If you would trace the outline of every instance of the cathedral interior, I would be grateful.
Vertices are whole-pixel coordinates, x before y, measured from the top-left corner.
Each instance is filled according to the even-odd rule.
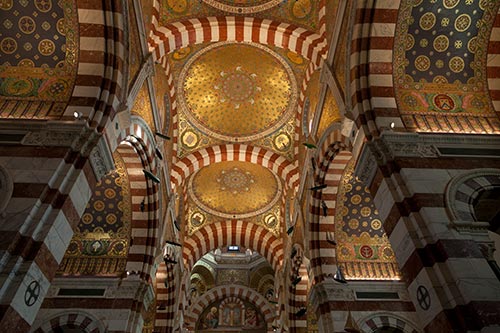
[[[0,332],[69,333],[263,332],[334,333],[500,332],[500,249],[500,187],[500,0],[0,0]]]

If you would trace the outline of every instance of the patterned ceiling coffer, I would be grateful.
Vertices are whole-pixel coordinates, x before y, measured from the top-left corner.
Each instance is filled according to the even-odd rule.
[[[364,187],[362,182],[353,177],[354,162],[350,162],[345,171],[340,186],[337,204],[336,224],[335,231],[337,243],[337,253],[339,265],[343,267],[346,277],[350,279],[365,280],[373,279],[382,280],[399,280],[401,277],[394,253],[392,249],[387,236],[383,229],[382,223],[368,188]]]
[[[76,77],[78,48],[78,27],[76,5],[74,1],[64,0],[35,0],[34,2],[25,0],[2,0],[0,4],[1,27],[0,32],[0,95],[4,101],[0,106],[0,118],[58,118],[63,114],[65,107],[71,96]]]
[[[131,202],[129,182],[124,162],[120,155],[115,152],[114,157],[116,169],[106,176],[98,183],[73,236],[59,269],[59,273],[73,275],[116,275],[122,273],[125,269],[130,241],[131,225]]]
[[[401,5],[397,24],[394,55],[394,73],[397,103],[406,126],[420,131],[482,133],[492,132],[500,129],[500,123],[493,110],[487,86],[486,75],[487,46],[494,18],[500,5],[499,1],[475,0],[404,0]]]
[[[190,178],[188,186],[188,194],[199,208],[205,212],[220,217],[232,219],[242,219],[256,216],[267,212],[278,202],[282,192],[281,183],[278,177],[271,171],[259,165],[250,163],[233,161],[216,163],[201,169]],[[194,219],[200,220],[204,214],[199,213]],[[276,217],[273,226],[278,222]],[[204,219],[198,222],[203,224]]]
[[[209,46],[190,58],[181,72],[178,89],[179,103],[190,123],[206,134],[217,139],[234,142],[244,142],[261,138],[277,130],[293,115],[296,106],[297,92],[297,85],[291,68],[278,54],[266,47],[257,44],[243,43],[218,43]]]

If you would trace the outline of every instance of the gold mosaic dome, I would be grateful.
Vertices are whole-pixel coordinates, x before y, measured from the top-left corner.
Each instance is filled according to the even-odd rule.
[[[280,56],[266,47],[255,44],[245,43],[216,43],[200,51],[189,60],[180,75],[179,96],[181,107],[192,124],[208,135],[225,141],[240,142],[255,140],[271,133],[283,125],[293,113],[297,96],[297,88],[291,68]]]
[[[215,215],[226,218],[246,218],[258,215],[267,211],[278,201],[282,191],[280,181],[272,171],[259,165],[242,162],[228,161],[210,165],[199,170],[190,180],[188,190],[190,196],[200,209]]]

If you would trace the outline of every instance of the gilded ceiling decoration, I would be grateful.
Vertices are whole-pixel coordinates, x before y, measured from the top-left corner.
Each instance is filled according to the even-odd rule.
[[[394,67],[395,84],[399,108],[406,125],[411,128],[419,127],[437,131],[448,129],[460,132],[480,132],[489,126],[496,127],[498,122],[489,97],[486,76],[487,47],[493,21],[496,15],[500,2],[484,0],[473,1],[445,0],[425,0],[413,1],[405,0],[401,4],[396,33]],[[490,125],[478,123],[481,120],[462,120],[457,123],[447,116],[474,116],[489,117]],[[424,118],[413,117],[414,114],[433,116]]]
[[[340,187],[336,210],[337,214],[335,220],[340,222],[336,224],[337,255],[339,263],[343,268],[346,278],[353,279],[371,279],[394,280],[400,279],[400,274],[394,253],[390,245],[388,238],[383,229],[382,222],[373,202],[369,189],[365,187],[361,181],[353,177],[354,160],[348,166],[344,173]]]
[[[37,0],[33,1],[21,0],[2,0],[0,4],[0,19],[2,27],[0,31],[0,95],[4,101],[0,108],[0,117],[31,118],[58,118],[63,114],[65,107],[71,96],[76,77],[78,50],[78,27],[76,5],[74,1]]]
[[[341,120],[340,111],[336,102],[332,94],[330,89],[327,89],[326,96],[318,127],[317,136],[319,139],[323,135],[330,125]]]
[[[190,58],[180,75],[181,84],[178,88],[180,105],[188,119],[194,126],[210,136],[222,140],[237,142],[255,140],[273,132],[284,124],[293,115],[297,96],[297,85],[290,67],[280,56],[268,48],[256,44],[242,43],[217,43],[209,46]]]
[[[271,19],[282,22],[289,22],[315,32],[319,31],[319,17],[320,1],[308,0],[295,0],[291,1],[273,0],[177,0],[159,0],[160,4],[159,13],[159,26],[166,26],[167,24],[189,18],[228,15],[240,15]]]
[[[131,113],[139,116],[147,123],[150,128],[154,131],[156,127],[155,127],[150,97],[147,82],[144,83],[139,92],[136,98],[133,106],[131,110]]]
[[[278,201],[282,193],[281,183],[277,176],[270,170],[259,165],[250,163],[231,161],[212,164],[201,169],[190,178],[188,186],[188,193],[192,199],[200,209],[207,213],[220,217],[233,219],[236,218],[242,219],[257,216],[271,209]]]
[[[179,138],[177,147],[177,156],[181,158],[197,150],[211,146],[224,144],[225,141],[209,136],[201,131],[193,125],[183,111],[180,109],[175,120],[178,125]],[[258,146],[262,146],[279,154],[290,160],[294,158],[293,152],[295,127],[296,126],[294,117],[289,117],[288,121],[275,131],[253,141],[252,144]],[[199,44],[180,49],[169,54],[168,59],[173,77],[178,77],[185,66],[186,62],[195,56],[197,52],[207,46],[207,44]],[[295,53],[275,47],[271,49],[282,58],[292,70],[298,86],[302,81],[309,64],[308,60]],[[178,83],[178,80],[173,81]]]
[[[103,177],[96,187],[71,240],[59,269],[59,273],[73,275],[114,275],[119,274],[125,270],[130,240],[132,207],[128,177],[124,162],[120,155],[115,152],[114,157],[116,169]]]

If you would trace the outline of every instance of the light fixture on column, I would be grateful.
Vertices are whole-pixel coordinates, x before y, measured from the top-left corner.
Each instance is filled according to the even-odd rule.
[[[74,111],[73,114],[73,115],[76,120],[80,119],[83,115],[82,112],[78,111]]]
[[[155,136],[156,135],[161,138],[165,140],[169,140],[172,139],[168,136],[164,134],[159,132],[155,132]]]
[[[177,220],[174,220],[174,224],[175,228],[179,231],[181,231],[181,228]]]
[[[317,191],[325,188],[328,186],[325,184],[319,184],[310,188],[308,189],[312,191]]]
[[[145,210],[145,199],[144,197],[140,204],[140,208],[141,212],[144,212]]]
[[[160,179],[155,175],[151,172],[145,169],[143,169],[143,172],[146,178],[151,180],[155,183],[159,184],[160,183]]]
[[[182,244],[172,241],[166,240],[166,243],[174,246],[181,247],[182,247]]]
[[[347,282],[344,277],[341,267],[337,265],[337,270],[334,276],[333,275],[333,279],[337,282],[344,284],[348,283]]]
[[[327,242],[330,244],[334,245],[334,246],[338,244],[336,243],[335,239],[334,232],[330,231],[327,231],[326,236]]]
[[[322,210],[323,208],[323,213],[324,217],[327,217],[328,215],[328,207],[323,199],[321,202]]]
[[[305,315],[307,311],[307,309],[306,308],[302,308],[298,310],[295,314],[296,317],[301,317]]]
[[[292,285],[296,286],[297,284],[301,282],[302,278],[303,277],[297,276],[296,278],[292,280]]]
[[[157,146],[155,149],[155,153],[157,157],[161,160],[163,160],[163,157],[159,148]]]
[[[304,146],[309,149],[316,149],[317,147],[317,146],[311,143],[308,143],[306,142],[302,144],[304,145]]]
[[[293,225],[291,226],[287,229],[287,234],[289,235],[293,233],[294,227]]]
[[[169,264],[169,263],[173,264],[177,264],[177,261],[175,259],[168,257],[164,257],[164,260],[165,264]]]

